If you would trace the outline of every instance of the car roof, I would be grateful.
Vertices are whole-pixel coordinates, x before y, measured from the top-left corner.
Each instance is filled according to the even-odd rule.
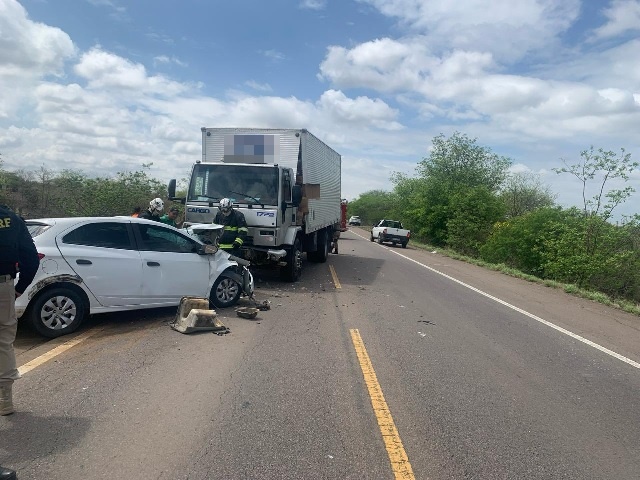
[[[109,217],[55,217],[28,219],[24,221],[28,224],[42,224],[64,226],[70,226],[78,223],[91,222],[109,222],[124,223],[131,222],[138,223],[157,224],[157,221],[147,219],[128,216],[113,216]]]
[[[175,227],[152,220],[127,216],[114,216],[110,217],[64,217],[38,218],[25,220],[26,226],[45,226],[49,227],[38,233],[34,238],[37,241],[45,241],[45,239],[59,234],[77,225],[89,223],[102,223],[106,222],[121,223],[134,223],[152,225],[160,225],[165,228],[177,230]]]

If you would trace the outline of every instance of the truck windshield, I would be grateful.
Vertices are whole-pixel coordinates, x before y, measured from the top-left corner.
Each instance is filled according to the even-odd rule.
[[[188,201],[218,201],[223,198],[229,198],[235,203],[240,203],[274,205],[278,205],[278,168],[274,166],[231,165],[225,164],[197,164],[194,168],[189,191]]]

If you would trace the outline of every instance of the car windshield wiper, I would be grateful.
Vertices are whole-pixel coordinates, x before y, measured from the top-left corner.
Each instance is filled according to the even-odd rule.
[[[261,205],[261,208],[264,208],[265,206],[266,205],[259,200],[257,199],[256,198],[244,193],[232,191],[228,191],[231,193],[242,196],[243,198],[247,198],[251,199],[257,204]]]

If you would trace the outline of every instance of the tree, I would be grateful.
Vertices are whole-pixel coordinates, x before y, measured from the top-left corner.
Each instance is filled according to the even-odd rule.
[[[493,224],[504,216],[504,203],[485,187],[481,186],[465,190],[460,190],[450,198],[451,217],[447,222],[447,245],[453,249],[468,256],[477,256],[480,248],[485,242],[490,233]]]
[[[529,172],[515,173],[507,176],[501,190],[499,195],[505,205],[505,216],[508,218],[513,218],[543,207],[550,207],[554,205],[555,197],[548,186],[544,186],[540,180],[540,176]]]
[[[599,251],[600,243],[604,238],[606,223],[612,216],[613,210],[631,196],[635,189],[629,186],[619,189],[607,189],[609,181],[619,178],[625,182],[629,180],[629,175],[640,163],[631,161],[631,155],[622,148],[619,157],[612,151],[606,151],[601,148],[596,151],[592,145],[589,149],[581,152],[581,159],[575,164],[569,166],[563,158],[562,162],[566,167],[553,169],[558,174],[568,173],[574,176],[581,182],[582,191],[584,226],[580,228],[582,232],[580,245],[576,244],[574,247],[582,248],[586,258],[592,258]],[[595,182],[595,188],[590,190],[595,193],[592,197],[588,197],[589,183]],[[580,281],[585,281],[584,273]]]
[[[53,171],[43,165],[37,170],[36,175],[40,184],[40,198],[39,200],[41,215],[48,216],[52,213],[50,206],[51,189],[51,185],[54,175]]]
[[[509,218],[503,222],[494,223],[491,233],[485,242],[480,248],[480,257],[485,261],[496,264],[503,264],[529,274],[544,277],[544,243],[558,236],[556,226],[573,222],[575,218],[579,216],[579,211],[575,209],[564,210],[560,207],[542,207],[522,215]]]
[[[390,192],[382,190],[372,190],[362,194],[354,200],[348,203],[348,216],[355,215],[360,216],[364,225],[371,224],[383,218],[387,218],[394,217],[394,209],[397,203],[394,194]]]
[[[434,180],[447,186],[451,190],[455,191],[461,188],[471,188],[483,186],[492,192],[497,192],[506,177],[508,168],[512,163],[509,158],[500,156],[494,153],[488,148],[477,145],[477,139],[471,139],[465,134],[455,132],[450,138],[446,139],[442,133],[433,139],[433,147],[428,158],[423,159],[418,165],[418,171],[422,177]]]
[[[417,169],[418,177],[414,179],[399,175],[392,179],[395,184],[395,191],[402,200],[404,218],[411,219],[412,228],[416,227],[419,238],[436,245],[446,246],[450,240],[459,238],[457,233],[450,237],[449,232],[450,225],[460,229],[465,222],[473,224],[482,231],[489,230],[492,223],[479,227],[478,221],[487,221],[491,215],[486,216],[479,210],[470,209],[460,200],[477,188],[494,197],[506,177],[511,160],[493,153],[490,149],[477,145],[477,140],[457,132],[449,138],[445,138],[442,134],[435,137],[430,155],[419,163]]]
[[[611,218],[613,210],[631,196],[635,189],[629,186],[619,189],[613,189],[607,190],[607,184],[612,180],[619,178],[626,182],[629,178],[629,174],[640,164],[631,160],[631,155],[622,148],[619,157],[612,151],[606,151],[601,148],[596,151],[592,145],[588,150],[580,152],[581,160],[571,166],[562,158],[562,162],[566,167],[553,169],[557,174],[568,173],[576,177],[582,185],[583,212],[585,217],[596,215],[606,220]],[[593,196],[588,198],[589,182],[596,182]]]

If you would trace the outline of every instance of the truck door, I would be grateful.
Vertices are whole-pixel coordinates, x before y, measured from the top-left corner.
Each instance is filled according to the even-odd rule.
[[[281,222],[282,226],[290,224],[294,219],[288,220],[291,216],[295,214],[294,206],[292,208],[292,170],[288,169],[282,171],[282,183],[281,181],[282,189],[282,220]]]

